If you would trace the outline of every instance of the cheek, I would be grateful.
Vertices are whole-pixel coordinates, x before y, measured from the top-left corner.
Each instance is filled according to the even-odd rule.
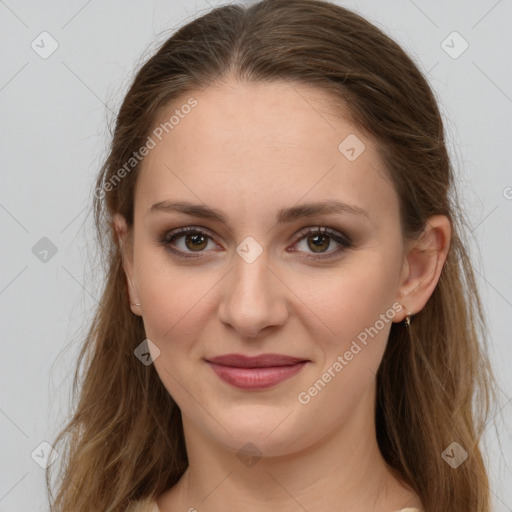
[[[170,345],[176,349],[185,345],[196,337],[199,326],[198,318],[205,316],[205,307],[208,307],[208,299],[205,295],[210,286],[203,281],[199,283],[176,272],[172,273],[168,272],[164,274],[156,273],[152,275],[146,271],[147,278],[140,288],[141,303],[148,305],[144,310],[144,323],[148,338],[153,339],[162,350],[168,349]]]
[[[392,272],[382,272],[382,265],[375,260],[375,265],[354,266],[351,270],[331,281],[329,286],[312,293],[310,299],[318,305],[315,311],[322,318],[322,324],[329,327],[323,331],[325,335],[318,338],[317,350],[319,363],[298,392],[296,398],[303,419],[301,428],[305,438],[315,439],[315,425],[322,424],[335,428],[346,420],[355,410],[368,393],[375,381],[375,377],[386,347],[388,337],[396,311],[392,308],[396,283]]]
[[[143,318],[146,335],[158,348],[159,352],[154,361],[154,365],[161,381],[178,406],[192,416],[198,413],[190,396],[200,396],[200,382],[197,382],[197,365],[190,364],[192,360],[197,361],[202,356],[199,352],[198,340],[206,337],[201,319],[211,317],[214,312],[209,310],[208,296],[207,292],[214,286],[215,282],[207,273],[203,274],[204,279],[194,278],[193,271],[178,267],[155,256],[149,251],[139,258],[138,291],[141,304],[146,305],[143,309]]]
[[[341,348],[363,330],[373,325],[380,315],[390,308],[395,295],[397,283],[394,270],[397,265],[397,254],[380,250],[354,253],[337,267],[333,266],[323,269],[304,266],[299,267],[282,267],[279,272],[284,282],[288,282],[294,293],[282,299],[295,302],[294,312],[308,322],[307,328],[313,328],[312,323],[317,323],[317,328],[325,332],[325,340],[335,348]],[[151,247],[139,250],[137,254],[137,290],[144,309],[144,321],[148,338],[153,339],[162,348],[172,340],[172,345],[184,345],[188,340],[192,341],[201,325],[214,318],[219,305],[214,303],[218,298],[217,288],[222,285],[222,279],[227,273],[214,268],[201,270],[196,266],[177,265],[163,249]]]
[[[294,290],[321,324],[321,329],[325,331],[328,351],[342,349],[366,329],[374,325],[377,320],[391,308],[396,296],[397,286],[397,261],[395,256],[374,252],[354,255],[347,264],[321,272],[304,274],[294,284]],[[394,316],[394,310],[387,315]]]
[[[208,303],[208,292],[215,284],[217,274],[213,272],[198,272],[197,268],[177,265],[162,247],[151,247],[147,241],[142,241],[138,252],[136,252],[137,290],[143,310],[144,323],[147,336],[158,344],[160,349],[164,348],[166,341],[171,339],[179,344],[184,334],[192,335],[191,325],[198,314]],[[143,246],[145,242],[147,247]]]
[[[288,286],[276,288],[276,293],[283,293],[282,300],[289,301],[291,314],[287,319],[288,325],[283,325],[284,333],[298,335],[316,363],[286,398],[286,406],[299,412],[296,422],[273,435],[274,442],[282,441],[283,446],[316,442],[319,434],[318,424],[334,429],[345,421],[356,408],[374,379],[384,351],[392,320],[376,325],[382,315],[391,308],[395,293],[397,258],[391,253],[367,251],[356,254],[340,266],[321,269],[305,266],[279,268],[279,275]],[[213,342],[205,331],[211,325],[217,333],[222,332],[216,320],[221,298],[229,300],[232,289],[224,289],[223,276],[229,276],[225,268],[203,269],[176,265],[154,248],[139,253],[137,287],[142,304],[148,305],[144,310],[144,321],[147,337],[159,346],[160,354],[154,364],[161,381],[185,415],[198,424],[209,424],[219,437],[225,435],[197,403],[206,397],[219,402],[219,416],[226,425],[239,425],[239,409],[225,402],[217,393],[217,387],[204,378],[197,379],[203,369],[197,364],[204,353],[206,344]],[[246,426],[239,426],[249,432],[260,419],[264,430],[281,420],[281,413],[261,421],[262,415],[249,409]],[[301,431],[300,440],[289,433],[294,431]],[[299,395],[310,400],[307,405],[299,401]],[[230,286],[237,286],[231,279]]]

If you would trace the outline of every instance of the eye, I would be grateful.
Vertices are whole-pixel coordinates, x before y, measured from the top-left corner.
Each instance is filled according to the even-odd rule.
[[[205,232],[198,228],[191,226],[172,231],[166,234],[159,240],[162,245],[173,254],[187,258],[193,258],[198,256],[187,254],[187,252],[205,252],[202,250],[208,246],[208,239],[212,238]],[[176,250],[174,246],[177,239],[183,242],[182,247]]]
[[[333,256],[352,246],[350,239],[345,235],[333,229],[324,227],[317,227],[315,228],[305,228],[299,232],[299,236],[294,245],[304,241],[307,249],[311,249],[312,253],[307,258],[319,259]],[[190,226],[169,232],[158,238],[158,242],[166,248],[170,252],[180,257],[187,258],[195,258],[200,257],[207,247],[210,239],[213,243],[213,238],[207,233],[201,229]],[[332,240],[339,246],[333,250],[327,251],[326,249],[332,245]],[[182,242],[182,246],[177,248],[177,244],[176,240]],[[297,252],[297,249],[293,249],[289,252]],[[192,253],[198,253],[196,256]]]
[[[307,256],[309,258],[317,258],[331,257],[352,246],[351,240],[345,235],[333,229],[325,227],[317,227],[315,228],[304,228],[299,234],[298,242],[304,241],[307,249],[311,249],[313,253],[313,256]],[[333,240],[339,246],[331,251],[322,250],[332,245]],[[321,254],[321,256],[314,256],[316,254]],[[327,254],[327,256],[323,256],[323,254]]]

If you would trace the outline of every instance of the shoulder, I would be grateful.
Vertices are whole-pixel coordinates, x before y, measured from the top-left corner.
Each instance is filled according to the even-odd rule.
[[[149,497],[142,500],[131,502],[125,512],[160,512],[157,505],[155,499]]]
[[[160,512],[158,508],[157,504],[155,500],[151,498],[146,498],[146,499],[134,502],[132,502],[126,510],[126,512]],[[393,512],[423,512],[417,508],[404,508]]]

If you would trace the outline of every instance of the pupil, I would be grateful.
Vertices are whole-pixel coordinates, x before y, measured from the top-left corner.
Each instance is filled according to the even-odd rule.
[[[321,247],[322,243],[318,244],[319,239],[323,239],[325,243],[325,241],[327,238],[326,236],[322,235],[315,235],[312,237],[315,241],[314,244],[314,248],[323,248]],[[325,244],[326,243],[322,244],[325,245]]]
[[[201,239],[202,239],[206,238],[202,235],[200,234],[192,234],[194,235],[189,235],[189,240],[192,240],[192,243],[195,248],[202,248],[197,245],[198,243],[201,244]],[[203,243],[204,245],[204,241],[203,239]]]

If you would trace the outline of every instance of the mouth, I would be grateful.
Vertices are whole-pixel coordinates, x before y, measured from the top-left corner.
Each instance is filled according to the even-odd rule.
[[[241,368],[250,368],[273,367],[293,365],[302,362],[306,361],[308,359],[278,354],[263,354],[256,356],[248,356],[241,354],[232,353],[218,356],[206,359],[208,362],[220,365]]]
[[[303,367],[310,361],[306,359],[276,354],[266,354],[251,357],[240,354],[229,354],[215,357],[206,360],[209,365],[219,378],[233,386],[241,389],[252,390],[266,389],[290,378],[300,372]]]

